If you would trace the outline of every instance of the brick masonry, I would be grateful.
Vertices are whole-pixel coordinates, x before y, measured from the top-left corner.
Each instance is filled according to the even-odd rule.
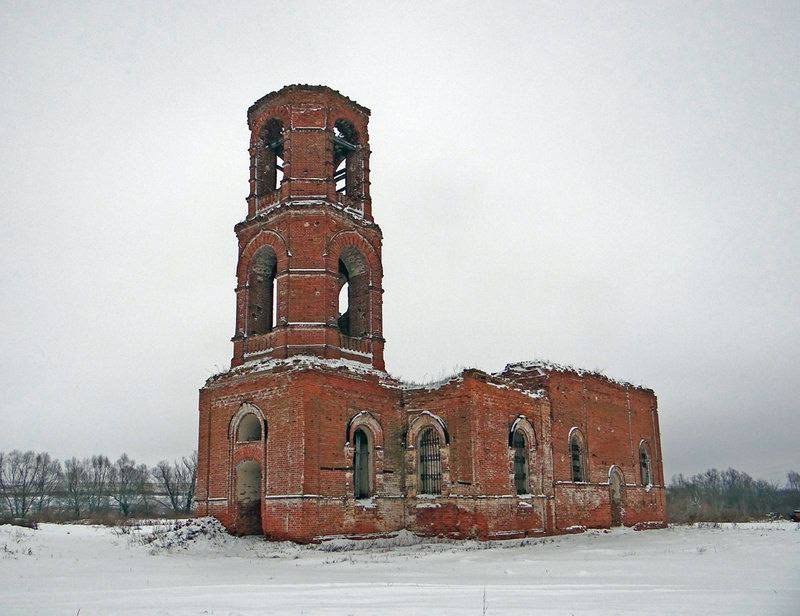
[[[251,163],[247,218],[235,227],[239,245],[234,352],[230,371],[211,377],[200,391],[197,512],[217,516],[231,531],[306,542],[337,535],[367,536],[407,529],[423,534],[486,539],[572,532],[586,527],[603,528],[617,522],[638,528],[664,525],[665,505],[656,397],[651,390],[573,368],[534,362],[509,365],[497,375],[469,369],[440,383],[425,386],[402,383],[383,371],[381,230],[373,220],[369,188],[368,110],[324,86],[288,86],[257,101],[248,111]],[[438,494],[421,494],[420,437],[428,427],[439,437],[441,488]],[[519,429],[524,435],[525,493],[517,494],[512,436]],[[573,481],[571,438],[580,438],[584,481]],[[356,431],[367,435],[367,470],[356,471]],[[356,499],[354,474],[368,472],[369,495]],[[255,416],[261,428],[258,438],[242,436],[243,419]],[[348,311],[339,314],[339,294],[346,288]],[[612,475],[620,480],[619,498],[612,504]],[[647,451],[651,476],[641,468],[641,450]]]

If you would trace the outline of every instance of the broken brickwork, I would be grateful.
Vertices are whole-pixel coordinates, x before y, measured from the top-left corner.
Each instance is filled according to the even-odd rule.
[[[368,110],[325,86],[290,86],[261,98],[248,111],[251,165],[247,218],[235,227],[239,245],[232,369],[210,378],[200,392],[197,512],[216,515],[233,532],[308,542],[335,535],[366,536],[406,529],[422,534],[486,539],[560,533],[615,524],[644,527],[664,524],[664,486],[656,401],[653,391],[580,370],[538,362],[512,364],[496,375],[469,369],[439,383],[421,386],[402,383],[385,372],[383,360],[381,230],[373,220],[369,187]]]

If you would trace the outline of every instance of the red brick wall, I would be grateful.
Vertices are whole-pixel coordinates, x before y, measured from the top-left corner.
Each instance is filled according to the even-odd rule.
[[[324,536],[382,534],[405,528],[424,534],[487,538],[563,532],[579,527],[607,527],[612,523],[608,476],[610,464],[616,464],[625,476],[623,522],[628,525],[665,520],[660,459],[653,459],[656,486],[642,487],[638,475],[638,443],[641,438],[653,439],[654,396],[642,390],[632,391],[589,377],[554,375],[547,384],[553,401],[513,389],[509,381],[472,370],[434,389],[407,389],[385,376],[311,367],[222,379],[201,390],[200,457],[198,484],[199,512],[215,514],[227,525],[236,530],[235,507],[231,491],[236,463],[249,458],[263,463],[263,532],[273,538],[312,541]],[[423,421],[442,421],[450,441],[442,446],[446,479],[441,496],[416,495],[416,450],[408,432],[421,416]],[[375,496],[369,501],[356,501],[353,496],[352,448],[348,443],[348,423],[364,410],[379,427],[380,435],[373,443]],[[531,494],[516,496],[513,480],[513,454],[509,446],[509,428],[521,414],[532,424],[536,437],[530,458]],[[231,421],[243,403],[252,403],[264,413],[268,432],[266,443],[235,444],[229,437]],[[571,483],[567,438],[571,426],[581,426],[588,445],[588,483]]]
[[[484,538],[563,532],[578,527],[606,527],[612,522],[608,470],[615,465],[625,477],[622,521],[627,524],[664,521],[663,473],[655,395],[650,391],[579,371],[518,364],[495,376],[471,369],[436,387],[409,387],[388,377],[383,370],[381,229],[373,222],[369,192],[368,110],[327,87],[291,86],[261,98],[249,110],[251,176],[247,218],[235,227],[239,245],[236,297],[236,325],[232,371],[211,379],[200,392],[199,421],[198,513],[215,515],[232,530],[247,531],[234,496],[237,463],[253,460],[261,470],[260,500],[261,526],[267,537],[310,542],[324,536],[381,534],[405,528],[421,533]],[[249,270],[259,250],[268,246],[276,257],[277,325],[271,332],[247,336]],[[368,313],[355,336],[346,336],[338,329],[339,257],[356,249],[363,259],[364,270],[350,274],[369,283],[353,294]],[[440,433],[443,476],[441,495],[417,495],[417,436],[426,425]],[[348,120],[358,134],[357,156],[346,165],[359,179],[358,191],[342,197],[333,178],[335,121]],[[284,179],[276,191],[257,181],[264,160],[261,128],[274,119],[283,123]],[[354,499],[352,426],[370,429],[373,498],[360,501]],[[511,425],[522,426],[528,440],[529,494],[516,495],[510,434]],[[256,408],[266,424],[266,436],[259,442],[237,443],[230,428],[245,403]],[[572,483],[568,438],[572,427],[581,430],[586,442],[587,482]],[[649,443],[654,486],[641,486],[638,451],[641,439]],[[305,359],[254,368],[252,361],[285,358],[309,354],[321,359],[314,364]],[[379,371],[352,371],[323,361],[344,358],[372,366]]]
[[[383,369],[381,230],[372,220],[369,181],[368,110],[328,88],[311,86],[292,86],[267,96],[253,105],[248,112],[248,123],[251,129],[251,186],[247,218],[235,227],[239,245],[236,322],[232,367],[259,356],[279,358],[301,354],[332,358],[344,357]],[[247,336],[248,273],[257,250],[268,244],[277,255],[277,324],[272,332],[257,337]],[[367,271],[362,277],[368,281],[358,299],[368,307],[368,315],[355,341],[342,338],[336,326],[340,283],[338,261],[344,249],[358,249],[367,264]],[[256,178],[262,126],[274,119],[283,122],[284,181],[278,191],[258,196]],[[358,134],[358,196],[344,196],[336,191],[333,144],[334,125],[339,119],[351,122]]]
[[[623,522],[629,526],[644,522],[659,522],[665,520],[663,475],[655,395],[649,390],[616,383],[600,375],[581,375],[567,371],[552,371],[542,375],[515,376],[516,381],[531,387],[545,387],[552,404],[552,441],[557,527],[563,529],[573,526],[604,527],[611,524],[609,485],[609,471],[615,465],[622,473],[626,484],[623,500]],[[569,433],[575,426],[581,431],[586,443],[587,485],[572,484]],[[639,444],[643,439],[649,444],[654,485],[647,489],[643,486],[639,465]]]

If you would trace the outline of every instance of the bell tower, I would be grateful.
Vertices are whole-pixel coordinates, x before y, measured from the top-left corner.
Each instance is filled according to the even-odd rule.
[[[307,355],[330,359],[349,359],[383,370],[381,228],[373,222],[369,189],[368,109],[325,86],[292,85],[262,97],[248,109],[250,173],[247,218],[235,226],[239,247],[236,294],[236,321],[232,367],[252,360]]]

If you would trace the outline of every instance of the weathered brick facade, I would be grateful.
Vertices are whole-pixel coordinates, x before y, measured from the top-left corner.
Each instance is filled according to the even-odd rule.
[[[236,325],[231,370],[211,377],[200,392],[197,512],[217,516],[231,531],[306,542],[334,535],[366,536],[406,529],[423,534],[486,538],[559,533],[617,524],[648,526],[664,524],[664,493],[656,397],[650,390],[575,369],[536,362],[513,364],[497,375],[470,369],[440,383],[423,386],[403,383],[386,374],[383,361],[381,231],[373,221],[369,191],[368,110],[325,86],[290,86],[261,98],[249,110],[251,168],[247,218],[235,227],[239,243]]]

